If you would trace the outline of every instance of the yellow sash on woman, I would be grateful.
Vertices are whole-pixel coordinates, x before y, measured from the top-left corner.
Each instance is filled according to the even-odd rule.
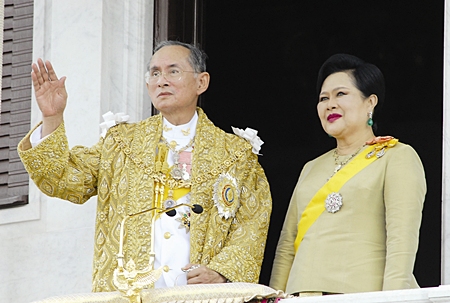
[[[348,163],[332,177],[328,181],[322,188],[321,187],[308,204],[304,211],[298,224],[298,232],[294,243],[295,253],[297,251],[303,238],[307,231],[322,213],[325,209],[325,201],[328,195],[333,192],[338,193],[344,184],[359,172],[385,153],[376,156],[366,157],[370,149],[374,149],[374,146],[369,146]],[[398,140],[393,139],[397,141],[390,146],[386,144],[383,144],[384,149],[394,146]]]

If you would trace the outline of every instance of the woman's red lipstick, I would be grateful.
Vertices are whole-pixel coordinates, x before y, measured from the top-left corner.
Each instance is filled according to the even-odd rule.
[[[343,116],[341,115],[336,113],[332,113],[334,114],[331,114],[327,116],[327,120],[330,122],[334,122],[335,121],[341,117]]]

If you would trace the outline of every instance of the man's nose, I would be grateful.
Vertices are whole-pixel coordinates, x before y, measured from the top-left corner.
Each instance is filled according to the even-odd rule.
[[[157,82],[158,86],[166,86],[170,83],[169,82],[165,74],[166,73],[162,73],[160,77],[159,76]]]

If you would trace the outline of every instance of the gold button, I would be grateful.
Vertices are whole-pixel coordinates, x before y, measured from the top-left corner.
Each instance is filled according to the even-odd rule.
[[[167,239],[169,239],[171,237],[171,233],[169,232],[165,232],[164,234],[164,238]]]
[[[167,272],[168,272],[170,268],[168,267],[170,266],[165,265],[163,268],[164,271]]]

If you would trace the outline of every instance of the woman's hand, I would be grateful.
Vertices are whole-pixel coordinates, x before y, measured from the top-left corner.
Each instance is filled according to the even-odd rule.
[[[67,101],[67,92],[65,86],[66,77],[58,78],[53,68],[52,64],[48,61],[44,63],[42,59],[38,59],[37,63],[32,64],[32,71],[31,76],[37,103],[42,113],[43,119],[42,131],[41,136],[43,137],[54,131],[63,121],[63,113],[65,109]]]

